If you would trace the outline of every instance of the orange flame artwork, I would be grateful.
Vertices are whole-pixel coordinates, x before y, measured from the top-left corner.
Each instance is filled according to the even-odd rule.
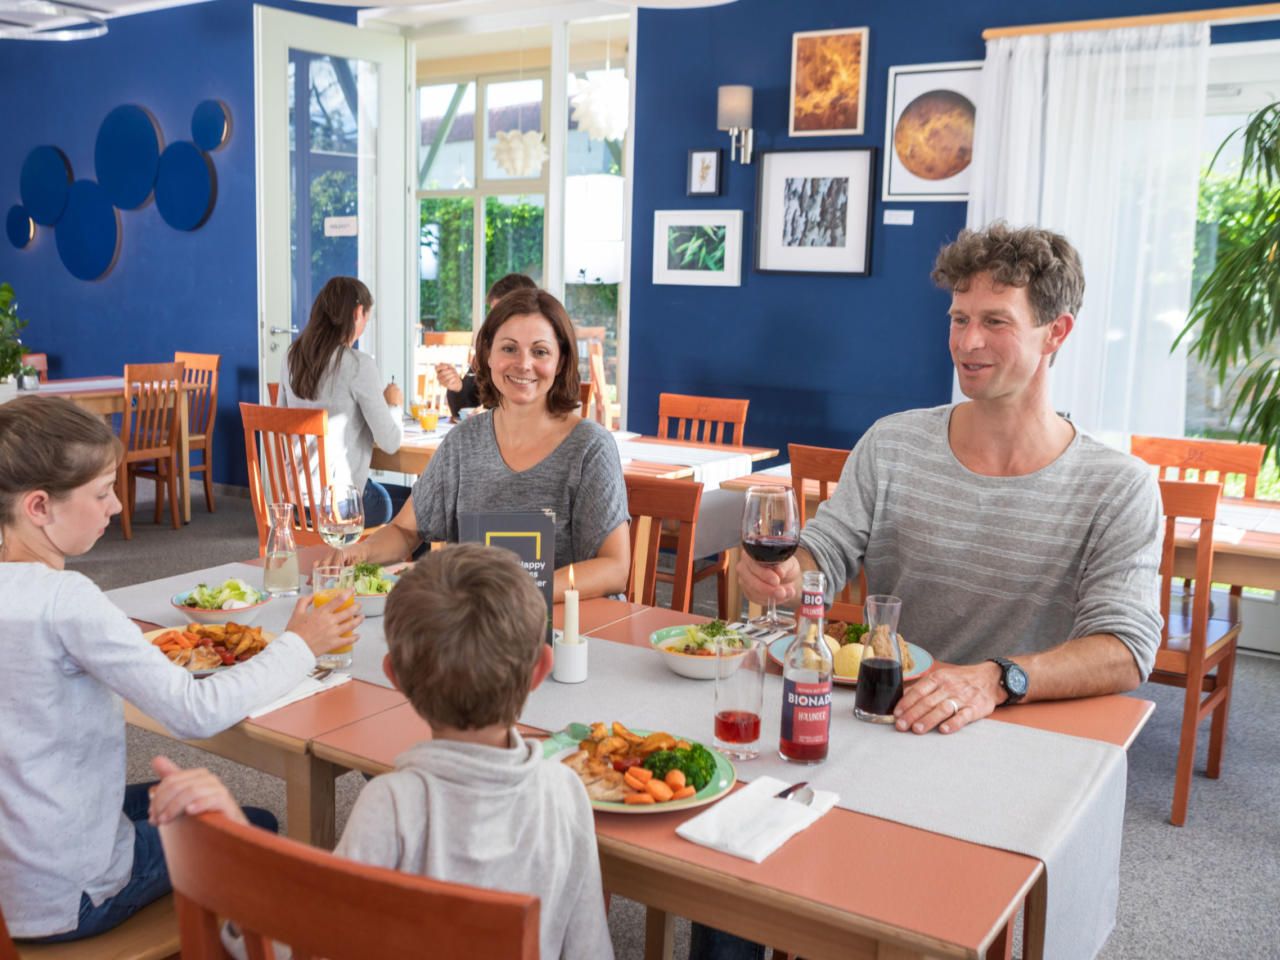
[[[864,125],[868,29],[864,27],[838,30],[797,33],[793,35],[793,48],[790,129],[791,136],[817,135],[862,134]]]

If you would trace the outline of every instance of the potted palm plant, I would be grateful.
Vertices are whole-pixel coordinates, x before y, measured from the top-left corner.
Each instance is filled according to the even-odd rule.
[[[17,313],[17,304],[12,286],[8,282],[0,283],[0,399],[16,391],[18,387],[18,379],[26,368],[22,360],[23,352],[19,334],[27,325],[27,321],[20,319]]]
[[[1280,357],[1267,348],[1280,336],[1280,101],[1253,113],[1243,129],[1243,153],[1238,183],[1249,186],[1250,196],[1232,225],[1235,232],[1231,249],[1219,258],[1193,301],[1186,326],[1177,340],[1191,336],[1189,351],[1216,373],[1219,384],[1225,384],[1229,373],[1238,369],[1234,384],[1238,389],[1231,415],[1233,420],[1240,416],[1239,439],[1263,443],[1275,450],[1280,442]]]

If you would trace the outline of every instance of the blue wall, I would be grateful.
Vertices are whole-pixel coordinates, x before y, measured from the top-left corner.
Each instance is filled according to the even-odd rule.
[[[824,0],[740,0],[729,5],[693,11],[642,11],[638,25],[628,427],[645,433],[656,429],[657,395],[664,391],[750,398],[747,443],[783,448],[788,441],[849,448],[875,419],[893,411],[950,401],[952,368],[947,350],[947,297],[927,279],[936,254],[965,225],[964,203],[889,204],[915,210],[914,226],[884,226],[878,156],[873,211],[872,271],[869,277],[758,274],[753,269],[757,165],[726,164],[723,196],[699,199],[685,197],[687,149],[714,146],[728,152],[727,135],[715,130],[716,87],[727,83],[754,87],[755,150],[883,146],[888,68],[893,65],[982,59],[981,31],[987,27],[1223,6],[1225,0],[1070,0],[1039,8],[1016,0],[914,0],[910,3],[843,4]],[[870,27],[865,136],[791,138],[786,134],[792,32],[858,26]],[[712,208],[744,210],[744,252],[741,288],[702,288],[651,284],[654,210]],[[1280,36],[1273,23],[1213,30],[1215,43]]]
[[[219,413],[215,433],[215,480],[247,484],[238,401],[257,401],[257,316],[252,3],[247,0],[219,0],[111,20],[106,38],[68,43],[0,40],[0,210],[19,201],[19,172],[29,150],[40,144],[55,144],[67,154],[77,178],[94,178],[93,150],[99,124],[112,108],[129,102],[146,106],[158,120],[166,143],[189,138],[192,110],[204,99],[220,99],[229,106],[233,125],[230,141],[213,155],[219,195],[210,219],[196,232],[175,231],[163,222],[152,200],[141,210],[121,211],[121,246],[115,268],[97,283],[73,279],[58,258],[52,228],[38,228],[36,241],[24,251],[0,242],[0,279],[14,285],[23,318],[30,320],[23,342],[51,354],[51,377],[118,375],[124,363],[171,360],[175,349],[222,354]],[[354,22],[353,8],[281,2],[268,5]]]

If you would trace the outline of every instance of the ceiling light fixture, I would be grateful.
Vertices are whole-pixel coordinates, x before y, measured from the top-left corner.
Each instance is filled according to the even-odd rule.
[[[47,0],[0,0],[0,13],[13,13],[40,18],[33,22],[22,21],[0,18],[0,39],[62,42],[98,38],[108,33],[108,24],[101,11],[75,5]],[[71,21],[70,24],[55,27],[42,25],[42,21]]]

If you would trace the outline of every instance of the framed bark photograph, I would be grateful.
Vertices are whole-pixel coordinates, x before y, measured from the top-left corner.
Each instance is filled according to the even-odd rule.
[[[865,27],[793,33],[793,42],[789,113],[789,136],[807,136],[859,135],[864,132],[869,29]]]
[[[657,284],[721,286],[739,286],[741,282],[742,232],[742,211],[737,210],[654,211],[653,274],[652,283]]]
[[[827,273],[861,276],[869,275],[875,155],[875,148],[805,151],[771,151],[760,154],[757,191],[757,222],[755,268],[759,272]]]

